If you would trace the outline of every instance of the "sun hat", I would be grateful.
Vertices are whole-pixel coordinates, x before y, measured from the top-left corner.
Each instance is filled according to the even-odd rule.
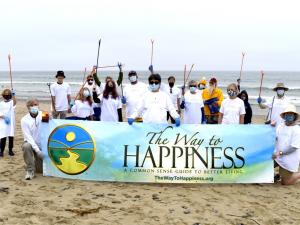
[[[283,119],[284,118],[284,114],[289,113],[294,113],[295,115],[295,121],[298,120],[299,116],[299,115],[296,110],[296,106],[291,104],[290,103],[280,115]]]
[[[290,89],[286,87],[285,86],[283,83],[277,83],[276,87],[272,89],[275,91],[277,91],[277,89],[285,89],[283,90],[287,91]]]
[[[64,71],[57,71],[56,78],[60,76],[65,78]]]
[[[204,77],[199,81],[199,85],[202,84],[202,85],[206,85],[206,78]]]

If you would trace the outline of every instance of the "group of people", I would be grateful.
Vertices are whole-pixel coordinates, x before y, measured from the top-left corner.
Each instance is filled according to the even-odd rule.
[[[123,78],[122,64],[118,64],[119,68],[119,76],[116,82],[110,77],[106,77],[104,84],[99,80],[95,66],[77,94],[73,102],[71,98],[71,90],[69,84],[64,82],[65,76],[64,71],[57,71],[56,77],[57,81],[50,86],[52,118],[57,119],[88,120],[119,122],[123,121],[122,107],[126,108],[125,117],[131,126],[134,122],[155,123],[165,123],[169,121],[177,126],[181,125],[181,112],[183,111],[183,123],[188,124],[251,124],[252,116],[252,111],[246,90],[240,91],[239,83],[231,83],[227,88],[228,97],[224,99],[223,91],[218,87],[216,78],[211,78],[206,87],[206,79],[198,81],[190,80],[187,87],[179,87],[175,84],[176,80],[174,76],[168,77],[168,84],[162,83],[161,76],[152,70],[148,80],[148,85],[140,81],[136,71],[129,71],[128,76],[129,84],[123,88],[122,82]],[[298,170],[300,159],[300,128],[296,123],[299,117],[295,107],[284,95],[289,89],[280,83],[273,89],[277,93],[271,101],[265,101],[260,96],[257,100],[260,107],[269,109],[268,123],[276,127],[276,146],[273,157],[279,169],[281,183],[286,184],[292,184],[300,180],[300,174]],[[24,137],[23,152],[27,172],[25,178],[29,180],[34,177],[34,171],[39,172],[42,168],[41,163],[44,156],[41,150],[40,141],[40,125],[42,121],[41,111],[39,111],[37,99],[32,99],[27,102],[28,114],[21,119],[21,126]],[[13,157],[13,141],[15,126],[15,115],[16,99],[15,94],[12,90],[6,89],[2,92],[3,100],[0,104],[0,120],[1,156],[3,156],[7,137],[9,141],[9,155]],[[118,94],[118,86],[122,89],[122,95]],[[66,116],[71,112],[74,116]]]

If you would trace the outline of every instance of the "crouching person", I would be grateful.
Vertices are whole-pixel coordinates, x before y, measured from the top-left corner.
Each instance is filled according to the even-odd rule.
[[[21,127],[23,134],[24,138],[24,142],[22,146],[24,160],[26,165],[26,171],[25,180],[31,180],[34,176],[35,172],[42,173],[43,168],[42,166],[42,162],[44,155],[41,149],[40,138],[40,134],[41,130],[40,129],[42,121],[42,112],[38,108],[39,103],[37,99],[30,99],[26,104],[28,109],[28,113],[21,119]]]
[[[300,127],[295,123],[299,117],[299,115],[296,111],[296,107],[293,105],[289,105],[280,116],[284,119],[284,123],[282,123],[277,127],[276,132],[276,137],[277,141],[275,150],[273,156],[274,161],[275,159],[275,166],[279,166],[279,174],[281,178],[281,183],[285,185],[290,185],[295,183],[300,180],[300,172],[298,172],[300,160]]]

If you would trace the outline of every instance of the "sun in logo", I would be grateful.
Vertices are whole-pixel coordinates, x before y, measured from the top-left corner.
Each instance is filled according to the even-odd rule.
[[[67,174],[74,175],[80,174],[88,169],[92,163],[94,159],[96,146],[94,141],[90,134],[83,128],[77,125],[62,125],[53,130],[49,137],[48,144],[48,153],[52,161],[57,168],[61,171]]]

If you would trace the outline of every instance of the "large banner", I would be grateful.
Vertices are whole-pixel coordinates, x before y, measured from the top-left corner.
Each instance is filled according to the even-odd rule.
[[[274,170],[272,157],[275,141],[275,131],[271,126],[261,125],[186,125],[175,127],[170,125],[135,123],[131,126],[126,123],[119,123],[88,121],[56,120],[51,121],[42,125],[42,150],[46,155],[43,166],[45,176],[51,176],[76,179],[104,181],[139,182],[186,183],[272,183]]]

